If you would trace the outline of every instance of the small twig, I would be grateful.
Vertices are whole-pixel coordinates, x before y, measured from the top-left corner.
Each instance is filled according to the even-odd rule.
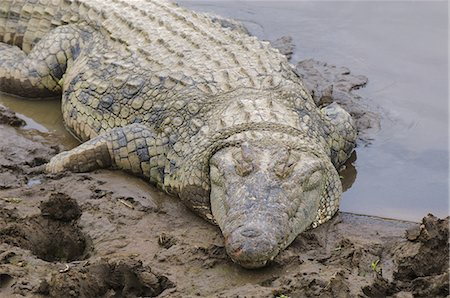
[[[65,264],[66,267],[63,269],[59,270],[60,273],[64,273],[69,271],[70,267],[68,264]]]
[[[131,209],[134,209],[134,206],[122,199],[118,199],[119,202],[123,204],[127,207]]]

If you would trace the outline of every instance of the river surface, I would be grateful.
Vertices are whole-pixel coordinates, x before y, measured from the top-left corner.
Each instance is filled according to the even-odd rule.
[[[448,59],[448,5],[446,1],[436,2],[392,2],[380,1],[364,2],[348,1],[342,2],[304,1],[277,2],[273,1],[177,1],[182,5],[200,11],[211,12],[242,21],[251,32],[262,39],[273,40],[284,35],[292,36],[296,49],[292,59],[293,63],[308,58],[312,58],[340,66],[347,66],[355,74],[361,74],[369,77],[369,85],[357,92],[370,101],[375,109],[382,111],[381,128],[370,145],[357,148],[357,159],[354,163],[358,175],[351,188],[345,192],[341,204],[341,210],[351,212],[414,221],[418,221],[429,212],[441,217],[448,215]],[[0,95],[0,102],[23,115],[29,127],[43,131],[51,131],[61,135],[60,141],[69,148],[78,143],[64,131],[58,101],[31,102]]]

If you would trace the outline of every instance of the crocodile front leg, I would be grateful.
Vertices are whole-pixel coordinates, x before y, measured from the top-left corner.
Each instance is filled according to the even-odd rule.
[[[78,56],[84,44],[90,37],[90,33],[82,29],[75,25],[66,25],[54,29],[35,45],[28,55],[18,47],[0,43],[0,91],[31,98],[48,97],[57,96],[61,94],[61,80],[68,67]]]
[[[333,163],[337,169],[348,159],[355,146],[357,134],[357,130],[353,120],[349,113],[346,111],[336,103],[333,103],[321,109],[326,121],[325,128],[327,135],[327,141],[331,150],[331,158]]]
[[[147,177],[152,183],[162,186],[163,182],[164,169],[166,162],[166,155],[162,152],[167,152],[168,146],[163,137],[159,136],[146,126],[139,124],[131,124],[124,127],[115,128],[104,133],[92,139],[69,151],[63,152],[53,157],[47,165],[46,170],[52,173],[60,172],[66,170],[77,172],[86,172],[101,168],[106,168],[111,167],[125,170],[139,176]]]

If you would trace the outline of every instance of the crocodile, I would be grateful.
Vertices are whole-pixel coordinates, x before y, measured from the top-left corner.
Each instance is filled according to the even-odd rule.
[[[349,114],[336,104],[320,107],[316,106],[310,94],[285,57],[268,43],[239,31],[221,26],[205,14],[195,12],[163,0],[2,0],[0,6],[0,91],[30,98],[60,97],[64,124],[83,144],[54,156],[45,167],[47,171],[53,173],[64,171],[85,172],[101,168],[120,169],[141,177],[157,187],[180,198],[194,212],[218,226],[222,232],[227,253],[234,262],[246,268],[259,268],[269,263],[302,232],[326,222],[338,211],[342,190],[338,169],[347,159],[355,146],[357,131]]]

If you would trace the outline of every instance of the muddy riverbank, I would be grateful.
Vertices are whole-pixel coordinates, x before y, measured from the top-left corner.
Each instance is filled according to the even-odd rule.
[[[441,220],[429,215],[420,224],[341,213],[332,220],[316,229],[302,234],[265,269],[253,271],[243,269],[232,263],[227,256],[219,229],[196,216],[175,198],[162,194],[141,180],[118,171],[101,170],[90,173],[67,173],[52,175],[43,172],[43,164],[61,149],[55,142],[55,135],[20,128],[24,123],[9,110],[1,107],[0,115],[0,297],[131,297],[148,296],[171,297],[276,297],[283,295],[291,297],[352,297],[359,296],[380,297],[389,295],[395,297],[445,297],[448,293],[448,219]]]

